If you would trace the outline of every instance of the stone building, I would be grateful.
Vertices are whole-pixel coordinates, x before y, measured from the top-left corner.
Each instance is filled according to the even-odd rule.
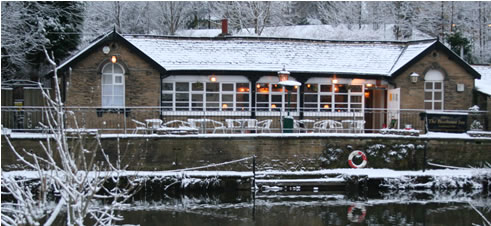
[[[394,118],[396,123],[392,127],[403,128],[408,112],[430,110],[438,111],[457,110],[466,110],[473,105],[474,80],[482,77],[476,70],[436,39],[413,41],[329,41],[300,39],[220,36],[212,38],[200,38],[144,35],[123,35],[113,31],[99,37],[84,49],[58,66],[58,73],[62,82],[63,98],[67,107],[92,107],[96,112],[88,122],[122,120],[115,115],[125,115],[138,120],[152,116],[135,115],[140,107],[157,107],[159,116],[174,116],[179,117],[200,115],[255,118],[279,115],[287,110],[295,118],[331,117],[335,118],[352,117],[363,118],[366,122],[365,128],[376,130],[385,127]],[[292,87],[290,95],[279,83],[278,71],[289,71],[288,80],[300,82],[300,86]],[[416,118],[418,113],[414,113],[409,117]]]

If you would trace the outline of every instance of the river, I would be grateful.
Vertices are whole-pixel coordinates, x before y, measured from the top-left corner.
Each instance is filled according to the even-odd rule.
[[[201,226],[210,225],[260,225],[269,226],[300,225],[420,225],[462,225],[483,224],[483,220],[473,206],[483,214],[487,219],[491,219],[491,196],[483,193],[467,193],[459,191],[442,192],[422,191],[404,191],[379,194],[372,194],[364,197],[342,193],[328,192],[282,192],[238,193],[187,195],[182,194],[171,196],[164,195],[157,199],[134,200],[129,206],[119,212],[124,217],[123,221],[117,223],[140,225],[197,225]]]

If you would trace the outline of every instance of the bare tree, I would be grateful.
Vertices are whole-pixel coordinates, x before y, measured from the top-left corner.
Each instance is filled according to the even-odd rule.
[[[45,91],[43,94],[51,110],[46,111],[47,124],[46,128],[51,132],[44,143],[40,142],[43,154],[39,155],[23,150],[17,150],[6,135],[5,138],[9,146],[20,162],[38,175],[40,184],[37,190],[38,195],[32,192],[30,187],[17,178],[7,177],[2,173],[2,196],[4,189],[14,198],[14,202],[2,202],[2,215],[1,219],[2,225],[17,225],[21,224],[38,225],[44,220],[44,225],[51,225],[64,212],[67,225],[84,225],[84,220],[88,217],[93,218],[97,225],[104,225],[111,224],[122,218],[115,213],[115,209],[119,207],[131,196],[137,185],[130,179],[127,186],[117,186],[111,189],[105,186],[109,179],[120,177],[125,169],[119,167],[119,162],[114,166],[103,149],[98,135],[95,136],[96,148],[89,149],[86,141],[74,118],[75,130],[74,137],[69,138],[68,131],[65,127],[65,118],[72,116],[72,112],[66,112],[62,103],[59,86],[55,85],[55,95],[53,100]],[[55,84],[58,84],[56,64],[53,55],[49,56],[44,48],[45,55],[53,68]],[[49,201],[47,197],[49,193],[57,193],[58,199],[56,206],[48,205]],[[100,209],[97,204],[101,199],[109,204]],[[101,155],[105,161],[96,161],[96,155]]]
[[[164,1],[166,2],[156,2],[157,10],[158,14],[156,15],[160,29],[163,34],[167,34],[174,35],[177,30],[183,26],[185,20],[188,16],[192,15],[192,8],[190,3],[188,2]]]

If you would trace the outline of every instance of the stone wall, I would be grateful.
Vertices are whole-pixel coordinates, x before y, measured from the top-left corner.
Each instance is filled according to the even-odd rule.
[[[465,110],[472,106],[473,100],[474,78],[458,64],[450,59],[443,51],[435,50],[425,56],[419,61],[411,66],[395,78],[394,81],[396,88],[401,88],[401,95],[400,99],[401,103],[401,109],[424,109],[424,77],[427,71],[431,69],[436,69],[441,71],[444,75],[444,110]],[[420,75],[417,83],[413,84],[410,79],[410,75],[413,71]],[[464,84],[464,92],[457,92],[457,84]]]
[[[168,170],[195,167],[234,160],[256,155],[257,170],[315,170],[333,168],[349,168],[347,160],[350,153],[355,150],[363,151],[367,154],[369,168],[388,168],[402,170],[413,169],[422,169],[425,145],[427,145],[427,159],[432,162],[440,164],[465,167],[472,166],[482,166],[486,161],[491,163],[491,139],[426,139],[415,137],[385,137],[381,136],[353,137],[340,136],[318,137],[300,137],[292,136],[276,137],[272,136],[248,137],[171,137],[119,138],[119,144],[122,162],[129,165],[129,170]],[[2,170],[11,170],[19,168],[16,159],[2,137]],[[39,140],[29,139],[12,139],[14,146],[23,147],[30,152],[41,154]],[[104,149],[112,160],[117,159],[118,138],[103,138],[102,143]],[[251,170],[252,160],[234,164],[223,167],[212,167],[206,170]],[[88,141],[87,144],[94,146],[94,142]],[[99,154],[98,159],[103,160]]]

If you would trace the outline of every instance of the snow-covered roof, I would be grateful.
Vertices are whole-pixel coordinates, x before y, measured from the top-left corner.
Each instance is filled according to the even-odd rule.
[[[388,24],[380,25],[376,27],[372,24],[364,24],[360,26],[357,24],[340,24],[336,26],[330,25],[317,24],[315,25],[303,25],[287,26],[265,27],[260,36],[263,37],[273,37],[296,38],[306,39],[329,40],[367,40],[379,41],[381,40],[390,41],[398,40],[395,36],[393,30],[395,24]],[[195,29],[191,30],[179,30],[175,33],[179,36],[190,37],[216,37],[222,32],[221,29]],[[232,35],[241,36],[253,36],[257,37],[258,35],[254,33],[254,28],[244,28],[237,31],[233,29],[229,31]],[[410,40],[415,40],[428,39],[433,38],[428,35],[414,28]]]
[[[491,65],[471,65],[480,75],[481,73],[481,79],[476,79],[475,82],[475,86],[477,90],[483,93],[491,96]]]
[[[287,70],[291,72],[316,73],[354,74],[363,75],[381,75],[390,76],[394,71],[402,66],[436,42],[436,40],[425,40],[418,42],[395,42],[325,41],[290,39],[270,38],[255,38],[237,37],[215,38],[188,38],[166,37],[123,35],[125,39],[167,70],[218,70],[241,71],[270,71],[275,72],[279,70],[285,65]]]

